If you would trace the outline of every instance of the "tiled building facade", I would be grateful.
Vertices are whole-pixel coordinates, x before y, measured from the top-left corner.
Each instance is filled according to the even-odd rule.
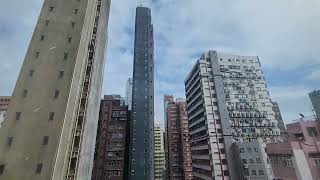
[[[95,150],[94,166],[92,176],[92,180],[123,180],[125,176],[126,172],[126,164],[125,160],[126,158],[125,154],[129,152],[126,151],[126,135],[128,126],[128,111],[127,106],[121,105],[120,96],[106,95],[102,101],[101,101],[99,118]]]
[[[10,98],[12,97],[8,96],[0,96],[0,127],[1,129],[2,122],[3,122],[7,112],[10,101]]]

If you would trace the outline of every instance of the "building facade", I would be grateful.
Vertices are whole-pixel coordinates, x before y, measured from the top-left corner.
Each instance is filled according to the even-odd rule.
[[[241,56],[219,53],[215,51],[210,51],[203,54],[197,62],[185,80],[185,84],[189,121],[190,138],[192,154],[193,174],[196,179],[238,179],[232,160],[232,155],[231,146],[234,141],[240,142],[263,141],[267,142],[276,141],[280,138],[280,133],[272,106],[269,94],[258,57],[252,56]]]
[[[120,101],[120,96],[106,95],[102,101],[101,100],[100,109],[98,127],[96,140],[95,153],[93,173],[91,180],[123,180],[125,176],[126,170],[125,154],[127,153],[126,148],[126,138],[128,119],[128,111],[127,106],[122,105]]]
[[[151,10],[146,7],[137,7],[136,10],[135,35],[134,54],[133,80],[132,103],[132,111],[130,127],[130,138],[129,147],[131,150],[129,153],[129,171],[128,176],[129,180],[150,180],[154,179],[154,148],[153,141],[154,137],[153,133],[154,123],[154,62],[153,26],[151,22]]]
[[[277,102],[272,102],[272,108],[275,114],[275,118],[277,121],[277,125],[280,130],[281,134],[281,135],[285,135],[286,134],[286,130],[282,117],[280,109]]]
[[[154,130],[154,169],[155,173],[154,171],[155,180],[165,180],[165,161],[164,142],[164,131],[162,126],[160,125],[155,125]]]
[[[232,149],[234,153],[233,158],[232,156],[234,162],[236,165],[236,171],[241,180],[273,180],[274,178],[272,168],[267,155],[265,151],[266,145],[265,143],[261,143],[256,141],[254,142],[237,142],[233,143],[232,148]]]
[[[3,122],[7,112],[11,97],[9,96],[0,96],[0,129],[2,125],[2,121]]]
[[[190,180],[193,178],[192,171],[192,163],[191,156],[190,141],[188,123],[188,119],[186,107],[186,102],[180,99],[176,101],[173,100],[173,96],[167,95],[164,98],[165,104],[166,110],[165,108],[166,124],[166,135],[167,139],[166,140],[167,156],[166,158],[168,162],[167,165],[168,179],[172,180],[176,180],[181,179]]]
[[[84,0],[78,1],[52,0],[45,0],[19,75],[11,100],[5,121],[0,132],[0,179],[20,180],[24,179],[41,180],[46,179],[59,180],[63,179],[74,180],[86,180],[91,178],[94,154],[95,139],[98,122],[99,110],[104,64],[104,55],[107,37],[107,28],[110,0]]]
[[[132,78],[128,78],[126,86],[126,89],[125,102],[128,107],[129,110],[133,109],[132,108],[132,94],[133,80]]]
[[[267,144],[266,149],[268,155],[270,160],[274,174],[275,178],[281,179],[300,180],[319,180],[320,178],[320,129],[318,124],[315,119],[306,121],[303,119],[297,122],[293,123],[287,125],[288,135],[288,141],[281,143],[273,143]]]
[[[316,90],[310,93],[309,94],[310,99],[314,109],[314,111],[316,115],[318,120],[320,121],[319,118],[320,120],[320,90]]]

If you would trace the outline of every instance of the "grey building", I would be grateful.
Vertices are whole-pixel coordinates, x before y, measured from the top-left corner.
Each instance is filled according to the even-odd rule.
[[[220,53],[214,51],[210,51],[203,54],[197,61],[187,77],[185,81],[185,86],[187,102],[192,160],[193,174],[195,178],[206,179],[225,179],[230,178],[234,180],[238,178],[237,172],[233,162],[233,153],[231,149],[232,142],[244,142],[259,141],[272,142],[280,139],[280,133],[272,106],[270,97],[262,71],[258,57],[254,56],[242,56]]]
[[[151,22],[151,10],[146,7],[137,7],[136,10],[135,33],[134,52],[133,82],[132,101],[132,111],[130,127],[129,160],[129,171],[128,176],[129,180],[150,180],[154,179],[154,151],[153,146],[154,108],[154,63],[153,30],[153,26]]]
[[[126,93],[125,98],[125,103],[128,107],[128,110],[131,110],[132,109],[131,105],[132,107],[132,94],[133,80],[132,78],[128,78],[126,86],[126,90],[125,95]]]
[[[316,115],[318,120],[320,119],[320,90],[316,90],[310,93],[309,94],[310,99],[314,109],[314,111]]]
[[[233,155],[233,159],[236,166],[236,171],[241,180],[273,180],[274,176],[273,173],[272,168],[267,155],[265,151],[266,145],[265,143],[260,143],[256,141],[257,142],[237,142],[233,143],[232,147]]]
[[[275,118],[277,121],[277,125],[280,130],[280,131],[283,136],[286,132],[286,129],[283,121],[280,109],[277,102],[271,102],[272,104],[272,108],[275,114]]]
[[[93,162],[95,140],[98,121],[104,63],[104,55],[107,37],[107,28],[110,0],[83,0],[79,1],[51,0],[45,0],[19,75],[9,107],[7,115],[0,132],[0,179],[7,180],[19,180],[23,179],[42,180],[59,180],[63,179],[74,180],[87,180],[91,178]]]

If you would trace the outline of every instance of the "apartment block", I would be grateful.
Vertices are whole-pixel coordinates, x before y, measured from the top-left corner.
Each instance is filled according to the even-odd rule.
[[[234,153],[232,158],[236,166],[236,171],[239,177],[239,179],[244,180],[273,180],[274,178],[272,168],[267,155],[265,151],[266,145],[267,144],[263,143],[255,141],[256,142],[237,142],[233,143],[232,148],[232,149]]]
[[[320,121],[319,118],[320,120],[320,90],[316,90],[310,93],[309,94],[310,99],[313,106],[313,108],[318,120]]]
[[[275,114],[275,118],[277,121],[277,125],[280,130],[281,134],[281,135],[285,135],[286,134],[286,130],[282,117],[281,112],[279,106],[277,102],[272,102],[272,108]]]
[[[320,130],[319,126],[317,122],[314,118],[310,121],[311,117],[305,117],[307,118],[300,119],[293,123],[287,125],[288,136],[288,140],[286,142],[278,143],[273,143],[267,144],[266,149],[268,155],[270,160],[274,174],[275,178],[279,179],[302,180],[319,180],[320,174]]]
[[[165,160],[164,141],[164,131],[162,126],[158,124],[159,125],[155,125],[154,130],[154,167],[154,175],[155,175],[154,179],[157,180],[165,180]]]
[[[280,136],[280,131],[277,124],[270,97],[258,57],[254,56],[242,56],[220,53],[214,51],[210,51],[203,54],[195,64],[185,81],[185,87],[186,93],[191,146],[192,154],[193,174],[196,179],[237,179],[238,177],[233,164],[231,147],[233,142],[247,142],[258,141],[271,142],[279,140]]]
[[[69,0],[44,0],[42,8],[18,78],[14,89],[5,120],[0,130],[0,179],[9,180],[31,179],[36,180],[59,180],[63,179],[74,180],[87,180],[91,178],[94,154],[94,149],[98,120],[104,64],[104,59],[107,37],[107,28],[110,4],[110,0]]]
[[[166,158],[168,162],[167,167],[168,179],[172,180],[183,179],[190,180],[193,178],[192,171],[192,163],[191,156],[190,141],[188,124],[188,120],[186,106],[186,102],[181,99],[174,101],[173,96],[167,95],[164,98],[165,104],[166,110],[165,108],[166,124],[166,140],[167,156]]]
[[[125,155],[127,153],[126,148],[126,136],[128,125],[128,107],[121,104],[121,97],[118,95],[105,95],[103,100],[101,101],[97,134],[96,141],[95,151],[94,164],[92,176],[91,180],[123,180],[125,176],[126,172],[126,168]]]
[[[11,97],[9,96],[0,96],[0,129],[2,125],[2,121],[3,122],[7,112]]]
[[[134,57],[133,74],[132,103],[132,111],[130,127],[130,138],[129,147],[131,150],[129,153],[129,160],[130,158],[128,177],[129,180],[150,180],[154,179],[154,137],[153,133],[154,123],[154,56],[153,27],[151,17],[151,9],[140,6],[136,8],[135,31]]]

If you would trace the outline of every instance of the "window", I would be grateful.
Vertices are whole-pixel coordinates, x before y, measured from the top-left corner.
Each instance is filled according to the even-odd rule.
[[[211,58],[206,58],[206,61],[209,62],[211,61]]]
[[[21,112],[16,112],[16,120],[20,120],[21,114]]]
[[[71,43],[72,39],[72,37],[67,37],[68,44],[69,43]]]
[[[252,169],[251,174],[255,176],[256,174],[256,170],[253,170]]]
[[[135,159],[132,159],[132,164],[135,164]]]
[[[13,137],[8,137],[7,140],[7,146],[11,147],[9,146],[11,146],[13,141]]]
[[[259,170],[259,175],[264,175],[264,171],[263,170]]]
[[[23,98],[27,97],[28,91],[29,90],[24,90],[23,93],[22,97],[23,95]]]
[[[244,148],[240,148],[240,153],[244,153],[245,151],[245,149]]]
[[[79,9],[78,11],[78,9],[74,9],[74,14],[78,14]]]
[[[39,58],[40,52],[35,52],[35,58]]]
[[[260,158],[256,158],[256,162],[259,164],[261,164],[261,159]]]
[[[47,145],[49,140],[49,136],[44,136],[43,138],[42,145]]]
[[[224,170],[223,172],[224,176],[229,176],[229,171],[228,170]]]
[[[254,148],[254,151],[257,152],[258,152],[258,148]]]
[[[320,167],[320,157],[316,157],[314,158],[315,164],[316,167]]]
[[[131,170],[131,175],[134,175],[134,170]]]
[[[43,164],[42,163],[38,163],[36,167],[36,174],[40,174],[42,170]]]
[[[226,165],[227,164],[227,160],[226,159],[222,159],[221,163],[222,161],[222,164]]]
[[[225,152],[226,152],[224,148],[221,148],[220,151],[221,154],[225,154]]]
[[[54,97],[55,99],[59,97],[59,90],[55,90],[54,95]]]
[[[253,153],[252,152],[251,148],[247,148],[247,152],[249,153]]]
[[[49,11],[52,12],[53,12],[54,8],[52,5],[50,8],[49,6]]]
[[[44,41],[45,37],[46,36],[42,35],[41,34],[40,41]]]
[[[291,158],[286,158],[285,163],[287,167],[293,167],[293,162]]]
[[[50,21],[48,20],[46,20],[45,23],[46,26],[48,26]]]
[[[58,78],[60,79],[63,78],[64,75],[64,71],[60,71],[59,74]]]
[[[247,159],[242,159],[242,163],[245,164],[247,164]]]
[[[71,22],[72,29],[73,28],[75,27],[75,22]]]
[[[2,175],[4,171],[5,166],[6,165],[2,164],[0,166],[0,175]]]
[[[133,138],[133,142],[134,144],[136,140],[134,139],[136,138]]]
[[[317,136],[317,132],[316,127],[306,127],[308,134],[310,137],[316,137]]]
[[[34,73],[34,70],[30,70],[29,72],[29,76],[32,77]]]
[[[68,58],[69,53],[64,53],[64,60],[67,60]]]
[[[49,115],[49,120],[53,120],[54,118],[55,113],[54,112],[50,112]]]
[[[254,160],[253,159],[249,159],[249,163],[252,164],[254,164]]]

